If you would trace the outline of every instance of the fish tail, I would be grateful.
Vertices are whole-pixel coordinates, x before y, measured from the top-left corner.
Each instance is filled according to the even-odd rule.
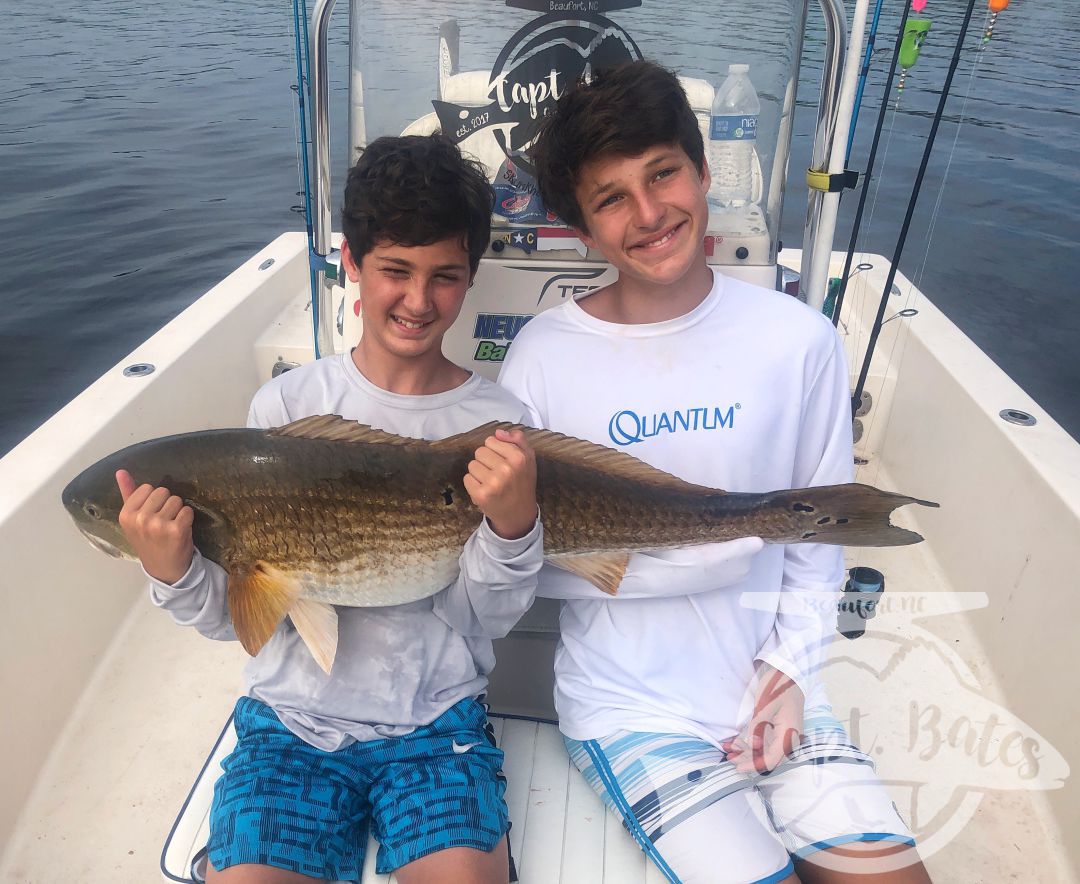
[[[896,546],[920,542],[924,539],[919,533],[891,525],[889,517],[892,511],[901,506],[913,503],[936,508],[937,503],[878,489],[869,485],[850,483],[774,492],[766,497],[765,508],[783,511],[788,528],[783,529],[786,536],[764,539],[787,543],[809,542],[854,546]]]

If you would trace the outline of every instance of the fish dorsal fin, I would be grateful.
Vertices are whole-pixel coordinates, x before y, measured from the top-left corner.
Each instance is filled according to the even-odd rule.
[[[284,436],[327,441],[361,442],[400,445],[416,444],[417,440],[394,434],[352,421],[346,420],[337,415],[316,415],[295,421],[286,425],[268,430],[267,434],[273,436]]]
[[[528,428],[523,428],[527,439],[538,457],[545,457],[554,461],[591,467],[608,474],[658,488],[680,491],[714,494],[723,492],[688,482],[652,466],[627,453],[618,451],[602,445],[568,436],[554,431]]]
[[[452,449],[473,450],[482,446],[487,438],[494,434],[495,430],[500,428],[508,430],[513,429],[517,426],[507,422],[492,421],[473,429],[430,443],[433,449]]]
[[[331,672],[338,645],[338,619],[336,610],[332,605],[307,599],[298,599],[289,612],[289,616],[294,626],[315,660],[328,676]]]
[[[649,465],[629,454],[550,430],[531,428],[503,422],[491,422],[472,430],[431,443],[433,448],[460,448],[465,450],[479,448],[496,429],[522,430],[537,456],[572,465],[592,467],[607,474],[659,488],[711,494],[724,493],[718,489],[695,485]]]
[[[268,431],[268,435],[335,441],[377,443],[403,446],[424,444],[434,450],[457,450],[468,452],[480,447],[498,429],[521,429],[538,456],[570,465],[591,467],[615,477],[623,478],[660,489],[713,494],[724,492],[690,483],[649,465],[627,453],[549,430],[529,428],[505,422],[493,421],[459,434],[431,442],[400,436],[344,419],[336,415],[321,415],[305,418]]]
[[[547,558],[550,563],[584,578],[606,594],[614,596],[624,576],[629,560],[629,553],[617,552],[595,554],[551,556]]]
[[[299,598],[302,589],[298,581],[276,568],[260,561],[252,565],[236,565],[230,569],[227,588],[228,607],[234,630],[243,647],[250,655],[255,656],[271,637],[277,627]]]

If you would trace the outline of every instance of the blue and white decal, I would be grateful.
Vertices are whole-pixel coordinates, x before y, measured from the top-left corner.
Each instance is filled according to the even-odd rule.
[[[740,403],[724,406],[702,406],[642,414],[630,409],[624,409],[613,414],[608,423],[608,434],[613,443],[621,447],[625,447],[665,433],[669,434],[707,431],[730,430],[734,428],[736,413],[742,407]]]

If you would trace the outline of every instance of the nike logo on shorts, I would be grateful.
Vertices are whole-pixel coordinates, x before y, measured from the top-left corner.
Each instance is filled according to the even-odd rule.
[[[467,752],[480,743],[460,744],[456,741],[452,741],[452,749],[455,754],[462,754]]]

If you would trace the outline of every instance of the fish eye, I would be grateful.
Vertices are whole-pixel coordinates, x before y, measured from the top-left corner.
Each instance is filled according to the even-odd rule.
[[[91,503],[89,503],[84,506],[84,510],[91,518],[96,519],[100,518],[101,513],[98,507]]]

